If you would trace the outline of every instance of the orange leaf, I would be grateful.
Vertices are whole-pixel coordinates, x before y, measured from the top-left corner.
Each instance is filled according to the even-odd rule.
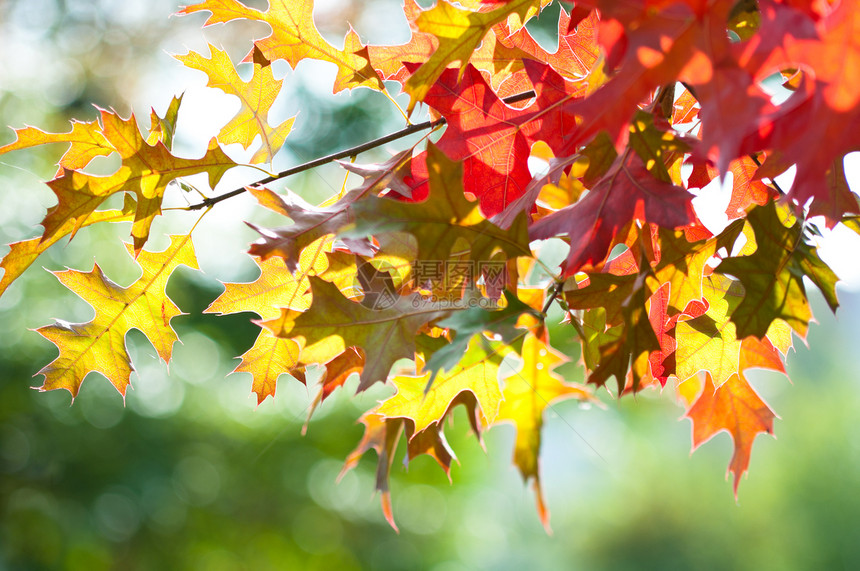
[[[736,497],[741,475],[747,471],[754,439],[758,433],[773,434],[773,421],[776,415],[751,387],[743,376],[735,374],[715,391],[709,374],[705,374],[704,386],[701,394],[685,415],[693,421],[693,450],[722,430],[729,432],[733,439],[735,448],[728,470],[734,474],[733,488]]]

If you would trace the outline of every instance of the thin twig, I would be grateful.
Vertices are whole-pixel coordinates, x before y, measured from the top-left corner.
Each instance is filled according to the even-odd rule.
[[[545,303],[541,312],[542,316],[546,316],[547,312],[552,304],[558,296],[563,291],[565,280],[559,280],[561,281],[556,281],[554,286],[550,295],[545,302]]]
[[[249,184],[248,186],[263,185],[298,173],[303,172],[339,159],[348,158],[420,131],[437,127],[446,124],[444,117],[434,121],[426,121],[418,124],[410,125],[398,131],[351,148],[347,149],[310,161]],[[188,206],[185,210],[196,210],[212,206],[222,201],[245,192],[246,187],[244,186],[221,195],[203,200],[199,203]],[[530,91],[504,98],[504,102],[510,104],[530,99],[536,96],[535,91]]]

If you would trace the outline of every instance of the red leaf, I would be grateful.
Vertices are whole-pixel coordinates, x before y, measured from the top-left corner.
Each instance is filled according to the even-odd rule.
[[[530,239],[545,239],[555,236],[567,236],[570,240],[570,252],[565,264],[564,273],[568,277],[587,264],[595,265],[604,261],[621,229],[633,220],[646,221],[667,228],[678,228],[695,222],[696,218],[691,205],[692,195],[682,188],[656,179],[647,170],[636,153],[628,152],[617,159],[609,171],[585,197],[575,204],[543,218],[535,223],[530,230]]]
[[[456,69],[445,70],[423,100],[447,119],[447,129],[437,145],[451,160],[464,160],[464,190],[479,198],[482,211],[487,217],[494,216],[523,194],[532,179],[527,162],[532,144],[540,140],[545,141],[554,151],[566,144],[565,137],[575,129],[574,117],[561,112],[560,102],[577,97],[578,86],[565,80],[548,66],[530,61],[524,61],[525,69],[538,95],[533,104],[523,109],[516,109],[504,103],[486,83],[478,70],[469,64],[460,82]],[[412,170],[413,199],[420,201],[427,196],[425,155],[421,154],[413,159]]]

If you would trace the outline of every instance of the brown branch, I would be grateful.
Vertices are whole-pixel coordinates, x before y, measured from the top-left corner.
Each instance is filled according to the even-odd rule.
[[[398,131],[348,149],[327,155],[285,170],[273,175],[249,184],[248,186],[262,185],[341,159],[351,157],[382,145],[405,137],[414,133],[444,125],[447,121],[443,118],[433,121],[428,121],[408,126]],[[203,200],[199,203],[188,206],[185,210],[196,210],[210,207],[222,201],[245,192],[246,187],[244,186],[221,195]],[[536,96],[534,90],[507,97],[501,100],[509,104],[531,99]]]

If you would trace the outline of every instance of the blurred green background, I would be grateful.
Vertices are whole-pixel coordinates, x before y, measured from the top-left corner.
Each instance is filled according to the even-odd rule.
[[[386,525],[373,492],[374,454],[336,484],[343,461],[363,433],[355,421],[386,389],[352,399],[353,381],[318,410],[304,438],[300,433],[312,395],[300,384],[282,378],[276,398],[256,407],[245,375],[226,376],[257,334],[247,314],[225,318],[199,314],[222,289],[217,280],[253,280],[253,266],[241,252],[254,235],[241,220],[270,220],[244,196],[204,219],[195,236],[203,273],[180,269],[167,290],[187,315],[173,321],[182,341],[168,372],[143,336],[133,331],[128,340],[137,372],[125,402],[103,378],[90,376],[72,407],[67,392],[38,393],[32,377],[57,351],[32,330],[57,318],[86,322],[93,313],[40,267],[34,267],[0,299],[0,569],[434,569],[763,569],[860,569],[860,460],[857,329],[860,307],[858,295],[843,290],[838,321],[815,298],[820,324],[787,360],[794,385],[774,373],[753,374],[753,383],[781,418],[776,424],[777,440],[762,435],[755,443],[750,476],[742,481],[738,503],[723,476],[731,454],[731,439],[723,433],[690,457],[690,425],[668,392],[607,402],[606,411],[563,402],[548,413],[542,460],[544,485],[555,535],[547,536],[537,519],[532,493],[510,463],[514,429],[504,425],[486,433],[484,453],[458,412],[448,437],[461,462],[452,466],[453,487],[429,457],[419,458],[406,471],[397,461],[392,476],[394,512],[401,531],[397,534]],[[0,0],[0,124],[66,131],[69,118],[95,119],[93,103],[146,117],[150,105],[163,112],[170,98],[188,87],[176,150],[195,157],[232,111],[211,112],[230,100],[202,87],[206,81],[166,55],[205,50],[200,17],[167,18],[178,6],[170,1]],[[368,91],[329,97],[331,69],[301,66],[289,76],[273,122],[301,111],[294,133],[274,166],[281,168],[393,131],[401,120],[387,100]],[[51,178],[60,148],[0,157],[0,242],[30,238],[54,196],[41,182]],[[327,38],[338,44],[350,20],[367,42],[403,42],[409,37],[396,1],[317,3],[317,22]],[[90,270],[94,256],[112,279],[125,285],[136,277],[135,267],[116,238],[128,236],[127,224],[85,230],[68,246],[55,246],[36,266]],[[237,61],[265,28],[233,23],[206,31],[206,38],[225,47]],[[286,183],[313,202],[339,188],[344,175],[333,165]],[[187,230],[193,220],[167,214],[153,234]],[[549,43],[556,11],[538,21],[536,32]],[[238,173],[225,180],[223,191],[254,174]],[[176,206],[192,200],[174,188]],[[0,144],[13,139],[8,129],[0,134]],[[581,376],[573,366],[565,366],[573,380]]]

